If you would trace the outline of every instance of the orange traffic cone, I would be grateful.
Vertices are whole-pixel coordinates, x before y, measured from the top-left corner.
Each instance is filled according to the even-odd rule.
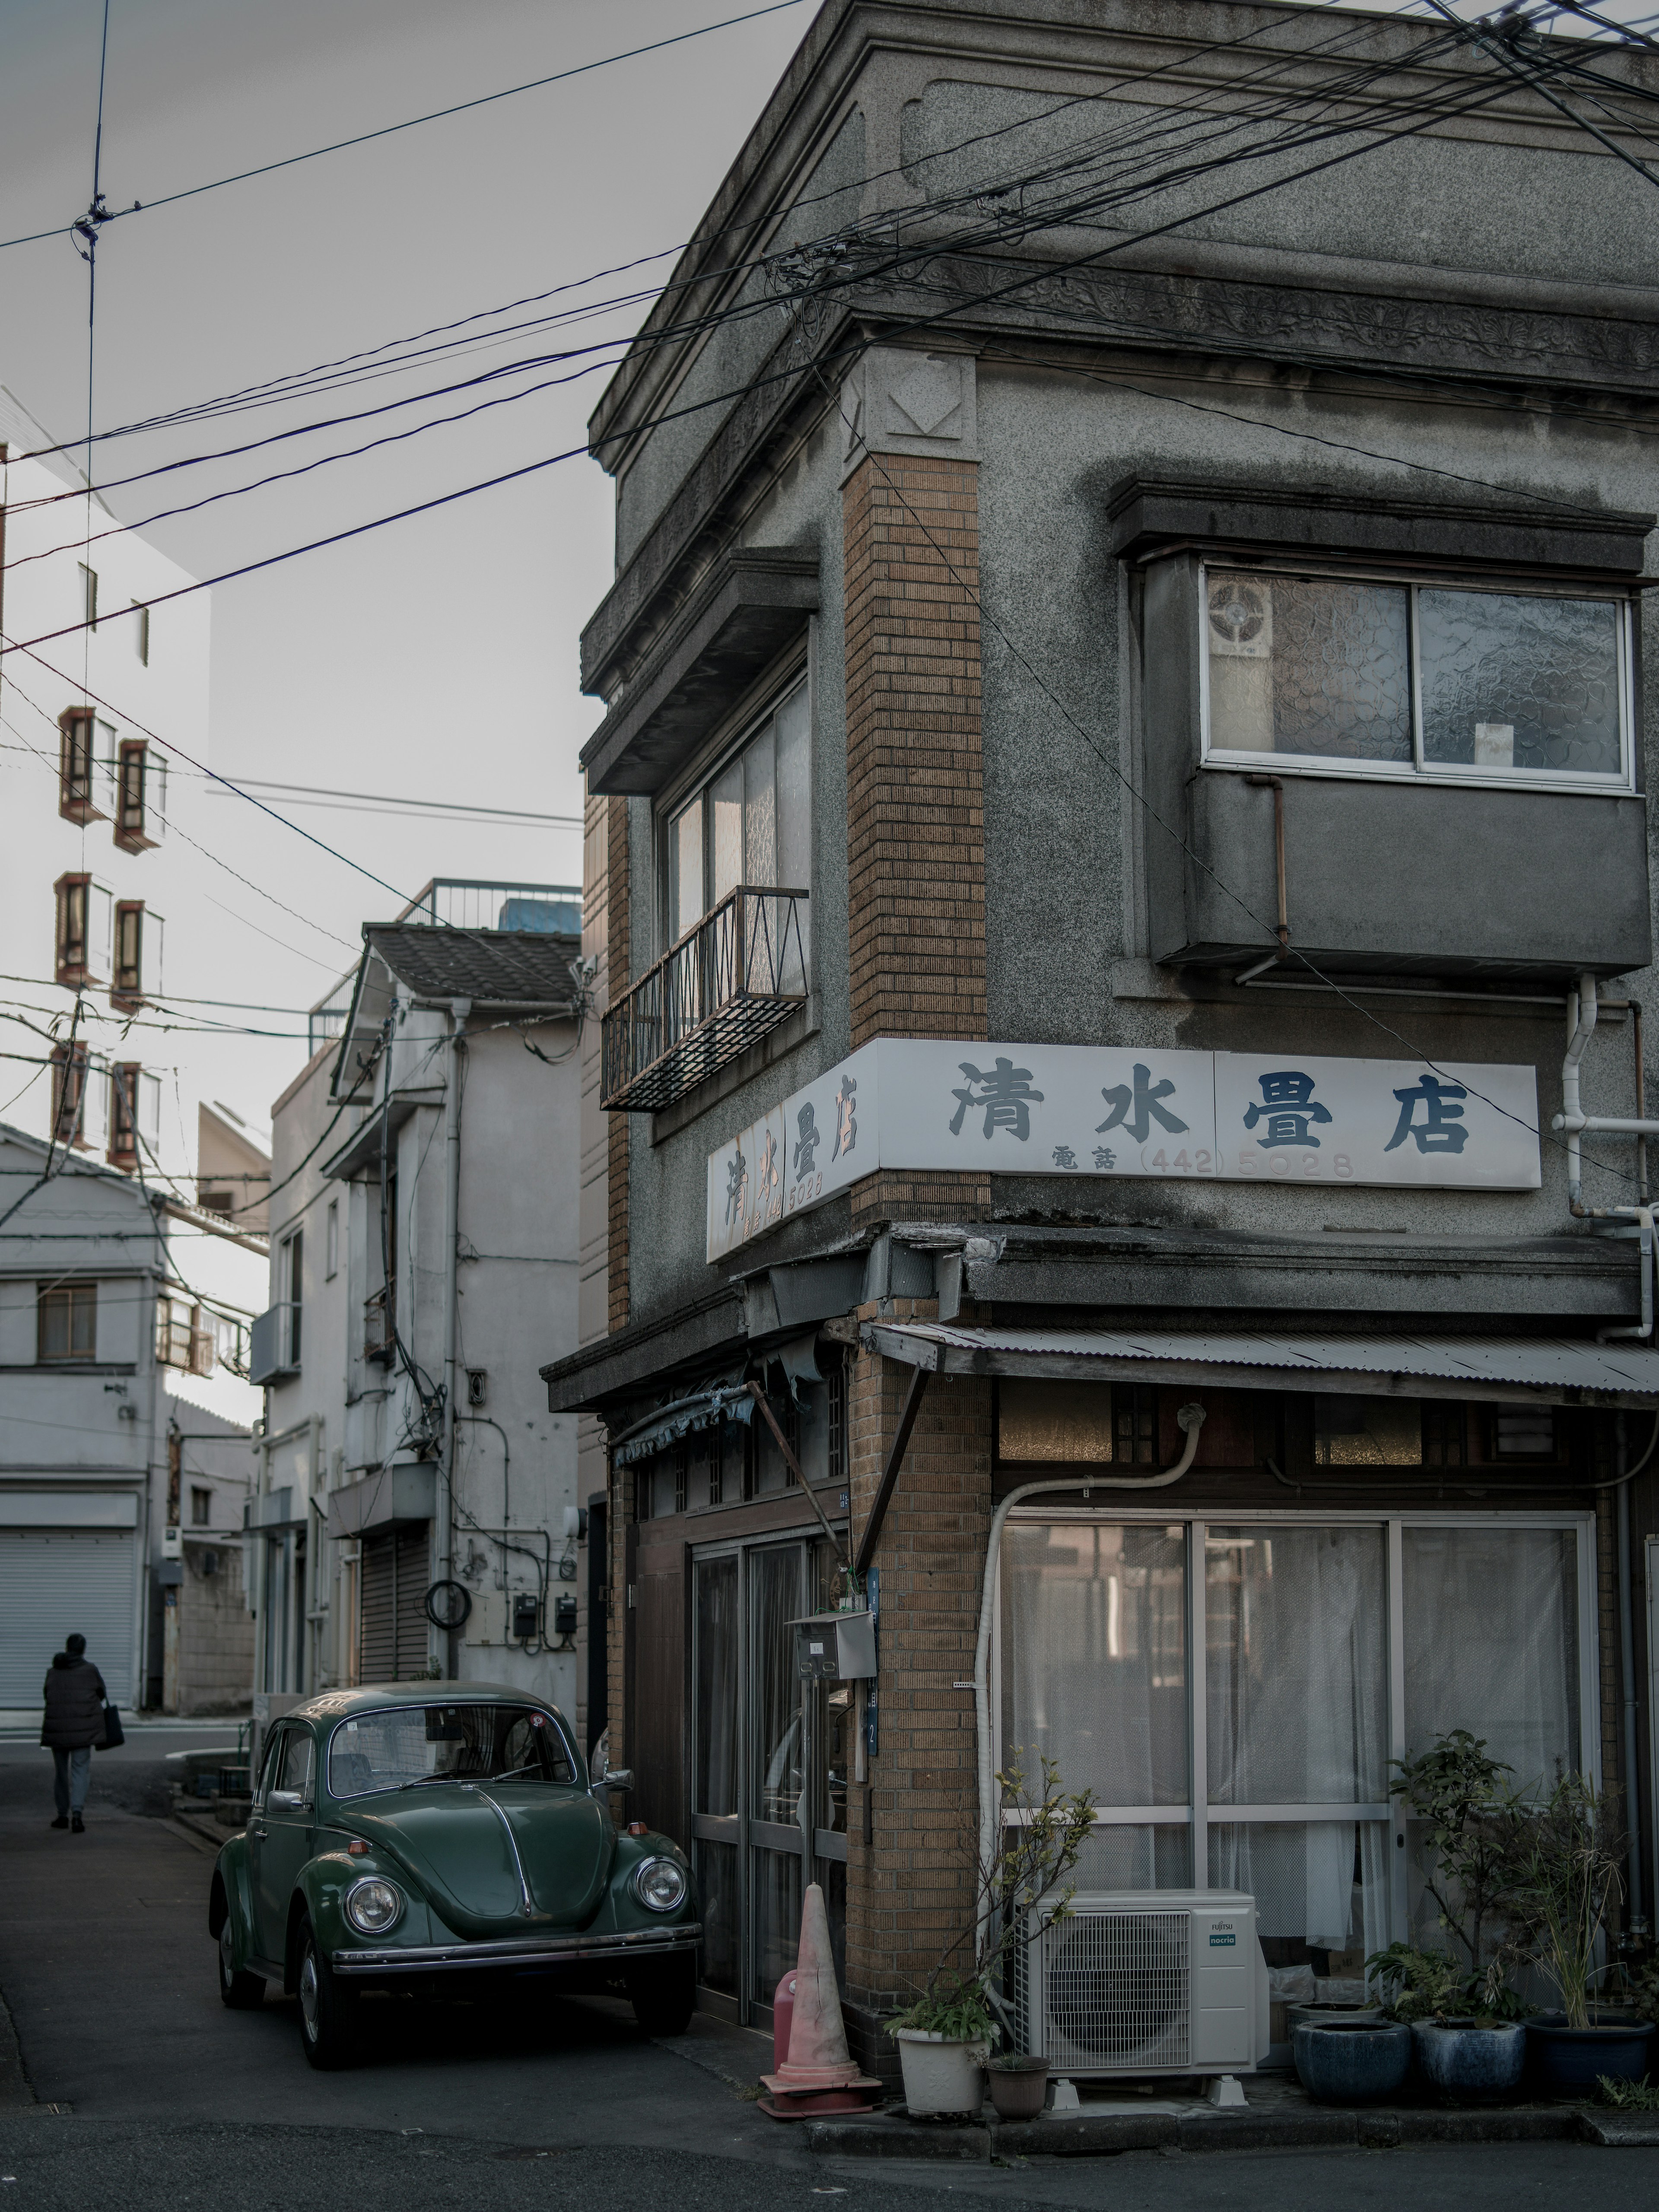
[[[805,1893],[787,2060],[773,2074],[761,2078],[769,2094],[759,2100],[761,2109],[777,2119],[787,2119],[868,2109],[881,2088],[878,2081],[862,2075],[850,2058],[836,1984],[825,1905],[821,1887],[812,1883]]]

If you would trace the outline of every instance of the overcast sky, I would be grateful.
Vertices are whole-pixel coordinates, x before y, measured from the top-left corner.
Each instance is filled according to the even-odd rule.
[[[809,4],[454,118],[111,225],[100,248],[95,416],[100,427],[131,421],[367,347],[678,243],[714,191],[811,16]],[[612,574],[610,479],[584,459],[213,592],[213,765],[287,781],[579,814],[576,753],[599,712],[577,690],[576,638]],[[746,0],[112,0],[102,172],[107,204],[117,209],[739,12]],[[601,376],[154,528],[147,534],[197,574],[210,574],[580,443]],[[73,219],[89,198],[102,0],[0,0],[0,225],[6,238]],[[0,379],[60,438],[85,428],[87,270],[58,238],[0,254]],[[410,891],[433,875],[579,882],[581,841],[574,830],[482,827],[306,809],[294,818]],[[272,915],[290,951],[221,912],[168,922],[169,990],[303,1007],[349,956]],[[347,939],[392,907],[387,896],[235,800],[222,801],[225,842],[246,874]],[[187,1041],[223,1072],[216,1092],[262,1115],[305,1056],[297,1043]],[[331,411],[308,407],[110,445],[126,471]],[[176,498],[142,486],[109,495],[122,520],[137,521]],[[407,380],[340,397],[358,407],[416,386]],[[247,462],[203,475],[202,489],[246,479]],[[428,380],[475,374],[500,356],[481,354]]]
[[[678,244],[705,205],[811,17],[806,4],[442,122],[112,223],[100,246],[95,418],[109,427],[357,350]],[[611,483],[585,458],[214,592],[213,760],[225,774],[578,814],[577,751],[599,713],[576,690],[577,636],[611,575]],[[117,210],[742,11],[737,0],[115,0],[112,1],[101,175]],[[199,575],[215,573],[580,443],[599,376],[152,529],[155,543]],[[0,234],[70,222],[89,198],[102,0],[0,0]],[[59,437],[86,421],[86,270],[65,239],[0,252],[0,379]],[[581,855],[575,830],[483,827],[304,809],[295,818],[410,891],[434,875],[577,882]],[[169,990],[303,1007],[323,993],[349,955],[326,937],[284,924],[270,938],[222,909],[168,921]],[[238,801],[224,800],[224,845],[248,875],[350,945],[392,899]],[[214,1056],[209,1091],[262,1114],[304,1058],[297,1043],[179,1041]],[[110,444],[100,477],[329,411],[293,410]],[[110,495],[122,520],[137,522],[168,501],[145,486]],[[213,489],[258,471],[251,461],[191,477]],[[416,387],[407,379],[341,395],[350,407]],[[477,354],[428,380],[474,374],[497,354]],[[647,284],[667,272],[665,259],[626,281]]]

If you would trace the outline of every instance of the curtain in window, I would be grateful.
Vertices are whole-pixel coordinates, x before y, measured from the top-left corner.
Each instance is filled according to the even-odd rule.
[[[1577,1657],[1577,1537],[1571,1529],[1497,1528],[1404,1529],[1403,1549],[1406,1735],[1408,1753],[1426,1749],[1438,1734],[1462,1727],[1485,1739],[1491,1755],[1509,1764],[1520,1787],[1551,1781],[1557,1762],[1575,1769],[1582,1761]]]
[[[1207,1758],[1210,1806],[1381,1802],[1388,1793],[1383,1532],[1378,1528],[1212,1528],[1206,1552]],[[1218,1823],[1211,1832],[1211,1879],[1257,1894],[1266,1935],[1299,1936],[1310,1945],[1346,1950],[1354,1929],[1355,1826],[1359,1826],[1361,1919],[1368,1950],[1385,1942],[1386,1825],[1330,1820],[1294,1824]]]
[[[1185,1612],[1185,1531],[1180,1527],[1013,1523],[1006,1528],[1002,1550],[1004,1664],[1003,1760],[1020,1763],[1036,1781],[1042,1753],[1055,1760],[1068,1790],[1089,1785],[1105,1806],[1183,1804],[1188,1792]]]

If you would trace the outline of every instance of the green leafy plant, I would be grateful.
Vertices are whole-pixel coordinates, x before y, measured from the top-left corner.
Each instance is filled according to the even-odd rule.
[[[1466,2021],[1483,2028],[1507,2024],[1525,2015],[1528,2007],[1506,1982],[1503,1956],[1495,1954],[1481,1973],[1470,1972],[1449,1954],[1426,1951],[1398,1941],[1366,1960],[1367,1978],[1374,1984],[1388,2016],[1397,2021]]]
[[[1007,1953],[1024,1931],[1025,1917],[1041,1899],[1051,1918],[1067,1917],[1073,1889],[1063,1887],[1092,1828],[1095,1802],[1091,1791],[1066,1792],[1057,1763],[1042,1755],[1040,1789],[1030,1790],[1024,1771],[1016,1762],[995,1776],[1001,1815],[1000,1847],[985,1858],[970,1845],[974,1879],[972,1917],[948,1945],[914,2002],[886,2021],[889,2034],[908,2030],[939,2034],[954,2040],[994,2044],[1000,2039],[1006,2015],[996,1986]]]
[[[1620,1869],[1626,1844],[1617,1820],[1617,1793],[1611,1788],[1600,1791],[1583,1772],[1558,1768],[1554,1784],[1541,1801],[1525,1805],[1515,1799],[1504,1873],[1502,1903],[1517,1952],[1540,1970],[1558,1991],[1568,2027],[1587,2027],[1593,1990],[1606,1969],[1597,1966],[1595,1954],[1613,1910],[1624,1894]]]
[[[1514,1840],[1516,1805],[1507,1779],[1513,1770],[1488,1755],[1486,1741],[1461,1728],[1438,1736],[1430,1749],[1410,1759],[1395,1760],[1391,1794],[1426,1826],[1434,1861],[1425,1886],[1438,1911],[1438,1925],[1462,1947],[1470,1974],[1480,1975],[1488,1962],[1482,1957],[1508,1886]]]
[[[1659,2112],[1659,2089],[1645,2078],[1638,2083],[1600,2075],[1598,2079],[1599,2101],[1615,2109],[1648,2112]]]

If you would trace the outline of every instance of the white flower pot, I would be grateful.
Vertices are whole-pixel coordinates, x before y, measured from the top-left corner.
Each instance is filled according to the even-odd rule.
[[[907,2109],[911,2117],[975,2116],[983,2100],[983,2069],[989,2052],[986,2043],[948,2039],[935,2033],[901,2029],[897,2033]]]

